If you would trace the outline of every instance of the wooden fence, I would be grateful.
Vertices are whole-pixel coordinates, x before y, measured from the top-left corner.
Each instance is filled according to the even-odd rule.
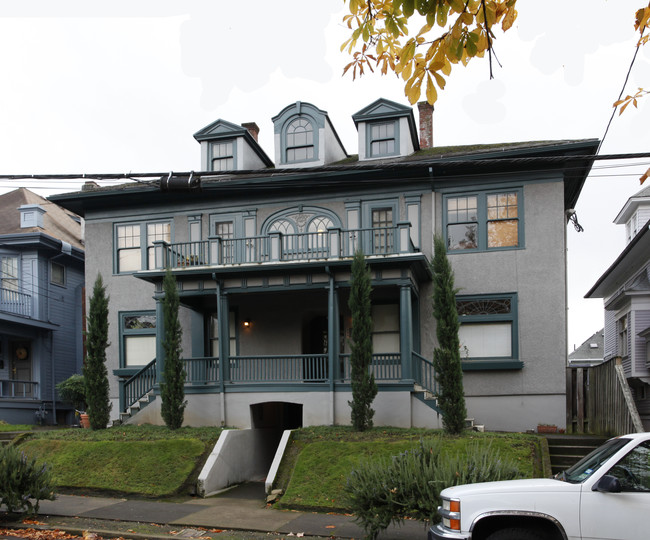
[[[596,366],[588,367],[569,367],[567,371],[567,431],[575,433],[586,433],[619,435],[628,433],[645,431],[643,426],[626,379],[620,357],[616,357]]]

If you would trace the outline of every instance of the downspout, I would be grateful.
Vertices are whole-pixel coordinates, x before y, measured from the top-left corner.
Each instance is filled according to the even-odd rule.
[[[221,299],[222,293],[222,283],[217,278],[216,273],[212,273],[212,278],[216,284],[216,293],[217,313],[219,337],[219,379],[220,401],[220,426],[225,426],[226,417],[225,412],[225,365],[224,358],[222,354],[223,347],[222,346],[223,338],[221,330],[223,311]]]

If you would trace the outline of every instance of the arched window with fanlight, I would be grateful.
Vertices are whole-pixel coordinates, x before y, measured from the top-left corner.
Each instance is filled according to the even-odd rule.
[[[285,159],[287,163],[291,163],[314,160],[315,156],[314,143],[314,129],[312,124],[306,117],[298,117],[290,122],[286,130],[286,150]]]
[[[296,237],[296,228],[293,222],[286,218],[282,218],[276,220],[270,224],[268,231],[269,233],[278,232],[282,234],[282,253],[290,253],[294,252],[297,246]]]
[[[341,219],[332,211],[324,208],[301,206],[284,210],[273,215],[266,221],[262,228],[262,234],[267,235],[274,233],[280,233],[281,241],[282,258],[286,260],[299,260],[318,258],[327,258],[330,253],[330,241],[328,229],[341,229]]]
[[[327,257],[329,250],[328,243],[329,239],[327,230],[334,227],[333,220],[326,216],[317,216],[310,221],[308,227],[308,245],[310,255],[319,258]]]

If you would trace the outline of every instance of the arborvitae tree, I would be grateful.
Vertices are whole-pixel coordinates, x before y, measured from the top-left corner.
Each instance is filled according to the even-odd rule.
[[[175,278],[168,269],[163,281],[164,298],[163,302],[164,324],[164,334],[163,343],[164,355],[163,382],[161,382],[161,414],[167,426],[171,429],[178,429],[183,425],[184,411],[186,404],[184,391],[185,373],[181,355],[182,351],[181,347],[182,329],[178,318],[179,304],[179,297]]]
[[[108,298],[101,274],[98,274],[89,303],[88,327],[86,334],[86,358],[83,369],[86,401],[90,424],[92,429],[105,429],[109,423],[110,411],[112,406],[109,399],[109,386],[106,365],[106,349],[108,345]]]
[[[362,251],[357,251],[352,264],[351,273],[351,285],[349,303],[352,319],[351,370],[352,401],[348,402],[351,407],[351,418],[354,429],[358,431],[365,431],[373,426],[374,410],[370,407],[378,391],[374,376],[370,371],[370,367],[372,359],[372,327],[370,295],[371,291],[371,278],[370,271],[366,264],[364,255]]]
[[[437,323],[436,331],[438,346],[434,351],[433,362],[439,387],[438,401],[443,415],[443,424],[445,431],[451,434],[460,434],[465,427],[466,411],[460,353],[460,344],[458,335],[459,323],[455,296],[457,291],[454,287],[454,274],[447,256],[445,241],[437,235],[434,239],[434,255],[432,263],[433,279],[433,313]]]

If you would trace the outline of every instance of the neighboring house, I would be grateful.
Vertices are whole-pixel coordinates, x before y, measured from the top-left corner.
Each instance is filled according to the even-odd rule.
[[[604,346],[604,359],[620,356],[639,413],[646,429],[650,429],[650,246],[650,185],[629,198],[613,222],[625,226],[627,245],[616,260],[599,279],[587,294],[585,298],[603,298],[605,311]]]
[[[604,359],[604,329],[602,329],[590,336],[590,337],[571,353],[568,355],[569,367],[588,367],[602,363]]]
[[[359,156],[348,156],[326,112],[301,101],[288,106],[274,117],[275,165],[257,142],[257,125],[238,126],[220,119],[194,134],[201,147],[201,173],[176,174],[117,187],[100,187],[90,182],[82,192],[53,196],[52,200],[85,217],[88,284],[101,272],[110,297],[109,362],[113,415],[130,410],[133,422],[161,423],[158,390],[164,360],[161,281],[168,266],[178,281],[187,378],[185,421],[191,425],[224,425],[240,427],[288,427],[350,423],[350,312],[348,304],[351,261],[355,250],[363,250],[372,273],[373,368],[380,391],[373,404],[375,425],[440,426],[439,413],[425,391],[436,391],[431,361],[435,344],[430,261],[435,233],[446,237],[458,289],[465,391],[469,415],[489,429],[522,430],[544,423],[565,424],[566,309],[566,210],[574,208],[599,141],[558,141],[435,148],[419,141],[432,141],[432,107],[421,105],[419,131],[411,108],[381,98],[352,116],[359,134]],[[136,414],[139,399],[146,392],[156,398]]]
[[[82,307],[84,299],[84,256],[80,218],[25,188],[20,188],[0,196],[0,419],[13,423],[65,423],[68,419],[69,405],[57,403],[55,385],[81,369],[83,356],[82,333]]]

